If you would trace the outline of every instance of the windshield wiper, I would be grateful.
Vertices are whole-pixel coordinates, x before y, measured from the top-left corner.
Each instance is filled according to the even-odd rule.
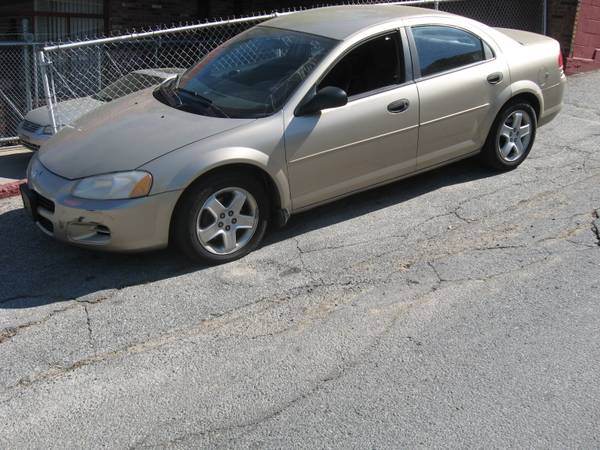
[[[226,118],[230,118],[222,109],[217,106],[209,99],[194,91],[189,90],[182,88],[177,87],[173,90],[178,93],[181,92],[189,95],[199,103],[206,107],[210,108],[216,111]]]

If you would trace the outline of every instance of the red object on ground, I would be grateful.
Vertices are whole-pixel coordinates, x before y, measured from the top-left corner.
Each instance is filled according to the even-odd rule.
[[[600,69],[600,0],[582,0],[579,7],[574,36],[572,54],[567,60],[566,70],[567,74],[572,74],[592,70]]]
[[[18,195],[19,193],[19,185],[20,185],[26,182],[26,179],[17,181],[1,185],[0,186],[0,199],[2,199]]]

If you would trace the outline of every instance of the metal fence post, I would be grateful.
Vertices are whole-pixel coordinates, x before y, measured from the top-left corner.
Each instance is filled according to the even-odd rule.
[[[24,72],[25,94],[25,105],[26,111],[24,112],[29,112],[32,108],[31,78],[31,61],[30,57],[31,45],[23,45],[23,60]],[[24,38],[26,42],[31,42],[30,36],[28,30],[28,20],[23,18],[22,25],[22,29]]]
[[[97,64],[97,74],[96,87],[97,85],[96,91],[100,91],[102,88],[102,66],[103,68],[102,48],[99,46],[97,49],[96,56],[97,56],[96,60]]]
[[[49,116],[51,121],[51,125],[55,134],[58,131],[54,107],[55,96],[51,89],[51,85],[49,81],[48,72],[50,64],[51,64],[50,59],[43,50],[39,50],[39,54],[40,68],[44,90]]]
[[[34,104],[35,108],[40,107],[39,86],[39,63],[37,47],[34,43],[31,48],[31,55],[33,59],[33,78],[34,100]]]

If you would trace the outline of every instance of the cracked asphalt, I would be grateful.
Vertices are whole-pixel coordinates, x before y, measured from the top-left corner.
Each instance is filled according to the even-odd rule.
[[[27,220],[19,198],[0,200],[0,448],[188,447],[295,448],[480,447],[594,448],[600,447],[600,114],[600,72],[570,78],[565,108],[557,120],[541,130],[529,159],[516,171],[502,174],[492,173],[470,160],[340,201],[293,218],[287,228],[270,232],[263,247],[243,260],[213,268],[194,267],[172,250],[140,255],[106,255],[70,248],[46,238]]]

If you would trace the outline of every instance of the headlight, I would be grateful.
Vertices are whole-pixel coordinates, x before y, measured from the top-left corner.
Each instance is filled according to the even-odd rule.
[[[78,182],[73,191],[73,196],[86,199],[105,200],[111,200],[143,197],[149,194],[152,184],[152,176],[150,173],[141,171],[126,172],[107,174],[85,178]]]

